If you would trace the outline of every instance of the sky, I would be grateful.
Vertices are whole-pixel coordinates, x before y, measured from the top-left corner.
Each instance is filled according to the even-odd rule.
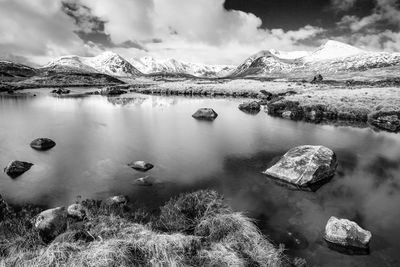
[[[249,56],[261,50],[274,49],[286,51],[301,50],[313,50],[330,39],[344,42],[367,50],[395,52],[400,51],[400,0],[111,0],[0,0],[0,58],[35,66],[42,65],[57,57],[65,55],[94,56],[104,51],[111,50],[128,59],[149,56],[157,58],[174,58],[179,60],[209,64],[238,64]]]

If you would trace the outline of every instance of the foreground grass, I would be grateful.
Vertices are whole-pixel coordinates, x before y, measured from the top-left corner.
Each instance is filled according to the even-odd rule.
[[[32,226],[32,220],[38,211],[31,208],[15,212],[0,222],[0,266],[7,266],[290,266],[289,262],[284,256],[281,249],[275,248],[260,232],[252,221],[241,213],[233,212],[223,201],[221,197],[215,191],[198,191],[172,199],[160,208],[160,214],[155,216],[139,210],[131,211],[122,206],[107,206],[98,201],[86,201],[82,203],[87,213],[87,218],[80,222],[70,219],[67,231],[57,237],[51,242],[47,244],[41,241],[38,234]]]

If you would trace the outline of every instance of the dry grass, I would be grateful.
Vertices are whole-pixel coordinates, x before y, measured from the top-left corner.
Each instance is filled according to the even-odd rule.
[[[3,233],[0,245],[0,266],[112,266],[282,266],[284,261],[282,250],[275,248],[260,232],[251,220],[239,213],[234,213],[223,201],[222,197],[213,191],[199,191],[188,194],[184,194],[170,200],[161,210],[160,216],[151,218],[147,224],[141,223],[143,212],[136,216],[134,211],[116,209],[116,213],[103,208],[101,203],[88,201],[84,203],[88,213],[87,220],[80,222],[70,222],[67,231],[48,244],[41,242],[31,224],[26,222],[32,219],[28,217],[13,219],[21,222],[15,230],[11,227],[7,228],[7,236]]]

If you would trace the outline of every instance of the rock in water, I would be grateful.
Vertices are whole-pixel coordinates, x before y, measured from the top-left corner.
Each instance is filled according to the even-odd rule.
[[[73,204],[69,206],[68,205],[67,212],[68,216],[75,218],[79,220],[83,220],[86,216],[86,211],[84,208],[81,204]]]
[[[13,178],[15,178],[21,175],[30,169],[34,164],[28,162],[18,161],[14,161],[10,163],[9,163],[5,169],[4,168],[4,172],[8,175]]]
[[[154,166],[153,164],[142,161],[138,161],[130,163],[129,162],[128,166],[134,169],[141,171],[147,171],[153,168]]]
[[[371,232],[363,229],[356,223],[352,221],[345,219],[339,219],[333,216],[328,220],[325,228],[324,239],[329,242],[345,247],[351,247],[364,249],[368,248],[369,243],[372,236]]]
[[[59,89],[52,90],[51,93],[60,95],[63,94],[69,94],[70,92],[70,90],[68,89],[63,88],[59,88]]]
[[[193,118],[207,120],[214,120],[219,115],[211,108],[199,108],[192,116]]]
[[[40,138],[33,140],[30,144],[31,147],[37,150],[47,150],[53,148],[56,144],[54,141],[48,138]]]
[[[331,178],[334,174],[337,166],[337,161],[335,153],[330,149],[323,146],[317,146],[305,145],[303,146],[296,147],[290,150],[273,166],[265,171],[264,174],[266,174],[294,185],[302,187],[306,187],[322,180]]]
[[[116,87],[108,87],[101,89],[99,93],[101,95],[113,96],[114,95],[119,95],[127,93],[126,91]]]
[[[36,217],[35,224],[36,229],[38,230],[41,237],[44,242],[48,242],[52,240],[57,236],[65,231],[67,226],[67,212],[64,207],[56,207],[58,208],[49,209],[42,212]]]
[[[135,180],[135,184],[143,186],[152,186],[153,184],[152,180],[151,182],[151,177],[149,176],[144,176],[146,177],[142,177]]]
[[[256,101],[252,101],[250,102],[246,102],[239,105],[238,108],[243,111],[250,112],[252,113],[259,112],[261,108],[261,105]]]

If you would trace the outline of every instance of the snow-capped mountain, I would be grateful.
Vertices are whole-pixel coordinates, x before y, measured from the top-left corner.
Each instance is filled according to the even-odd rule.
[[[35,69],[25,65],[16,63],[10,61],[4,60],[0,60],[0,77],[28,77],[32,76],[36,74],[36,70]]]
[[[361,71],[369,69],[387,67],[398,65],[400,66],[400,53],[376,52],[365,51],[350,45],[335,41],[329,41],[313,52],[292,52],[293,57],[283,56],[285,52],[282,53],[276,50],[262,51],[248,58],[231,73],[230,76],[245,76],[249,75],[264,76],[268,74],[303,73],[307,72],[322,73],[334,73],[344,71]]]
[[[141,58],[137,60],[133,59],[129,61],[137,68],[137,69],[146,74],[161,73],[185,74],[192,75],[198,77],[221,77],[226,75],[230,73],[236,67],[227,65],[209,65],[193,63],[185,62],[172,59],[159,60],[149,56]]]
[[[54,60],[50,62],[45,66],[41,69],[59,71],[72,71],[87,72],[91,73],[95,72],[107,74],[120,77],[129,76],[138,76],[143,74],[139,71],[127,61],[117,54],[109,51],[106,51],[99,55],[94,57],[81,57],[73,55],[69,56],[64,56]]]

